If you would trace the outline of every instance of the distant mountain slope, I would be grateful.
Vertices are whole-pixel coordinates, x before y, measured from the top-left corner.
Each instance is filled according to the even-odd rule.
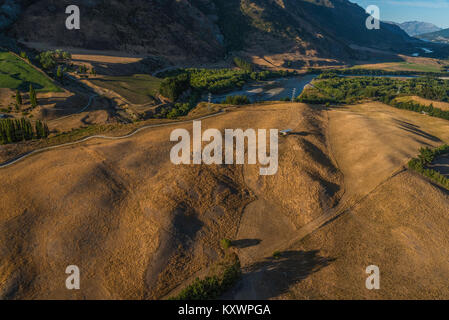
[[[20,13],[20,4],[15,0],[0,0],[0,30],[9,26],[16,21]]]
[[[201,60],[208,61],[222,59],[228,51],[251,51],[261,55],[268,53],[298,52],[305,56],[347,59],[357,55],[348,45],[372,46],[379,49],[400,50],[414,40],[398,27],[382,22],[380,30],[368,30],[365,25],[367,15],[361,7],[346,0],[145,0],[37,0],[33,1],[21,0],[23,12],[17,21],[9,31],[10,36],[29,42],[38,42],[61,46],[68,46],[99,50],[116,50],[134,53],[160,55],[175,60]],[[71,4],[77,4],[81,10],[81,31],[70,31],[65,28],[65,7]]]
[[[444,43],[449,43],[449,27],[448,29],[444,29],[439,31],[425,34],[419,35],[418,38],[423,40],[435,42]]]
[[[403,30],[410,36],[415,36],[427,33],[436,32],[442,30],[442,29],[431,23],[415,21],[410,21],[401,23],[390,22],[398,26]]]

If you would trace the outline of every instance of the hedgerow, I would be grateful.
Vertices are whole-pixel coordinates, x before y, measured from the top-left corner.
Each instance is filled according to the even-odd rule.
[[[420,149],[420,153],[417,158],[413,158],[408,164],[409,168],[429,178],[433,181],[449,189],[449,178],[437,171],[428,167],[436,158],[442,155],[449,153],[449,145],[444,145],[440,147],[433,149],[428,148],[428,147]]]
[[[195,281],[183,290],[176,296],[171,298],[170,300],[211,300],[219,298],[222,295],[241,277],[241,268],[239,259],[235,253],[227,253],[225,259],[215,266],[211,271],[213,274],[203,279],[196,278]]]

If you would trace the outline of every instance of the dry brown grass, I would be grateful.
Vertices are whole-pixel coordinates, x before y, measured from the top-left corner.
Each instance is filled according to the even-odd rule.
[[[427,99],[417,96],[409,96],[405,97],[400,97],[395,99],[400,102],[405,102],[412,101],[418,103],[422,105],[430,106],[432,103],[435,108],[437,108],[448,111],[449,109],[449,103],[447,102],[435,101]]]
[[[259,165],[229,166],[174,166],[169,160],[171,131],[179,126],[191,130],[191,124],[178,124],[146,130],[127,140],[117,141],[96,140],[36,155],[0,172],[2,199],[0,221],[0,295],[4,298],[137,298],[158,298],[166,296],[206,269],[223,254],[218,242],[225,237],[234,240],[245,271],[243,280],[228,297],[237,298],[448,298],[446,274],[449,270],[448,255],[447,214],[449,207],[448,195],[417,175],[407,172],[391,177],[420,147],[449,141],[448,122],[376,103],[369,103],[327,111],[301,104],[273,104],[236,108],[225,114],[202,121],[203,128],[266,128],[293,129],[294,134],[280,140],[279,173],[274,176],[258,176]],[[279,259],[271,258],[272,252],[291,239],[308,223],[317,219],[337,205],[344,192],[340,207],[345,213],[287,251],[282,251]],[[365,267],[375,263],[381,267],[381,291],[371,293],[365,289]],[[70,263],[81,267],[81,291],[72,292],[65,289],[65,269]]]
[[[138,57],[115,56],[107,55],[95,54],[95,52],[92,52],[92,54],[87,53],[84,54],[80,53],[72,54],[72,60],[82,62],[88,63],[93,62],[99,63],[116,64],[123,64],[139,62],[142,58]]]
[[[28,94],[22,94],[23,105],[17,110],[13,107],[12,111],[7,113],[10,117],[17,118],[25,117],[32,121],[37,120],[41,120],[47,123],[51,131],[56,130],[59,132],[65,132],[74,129],[94,124],[104,124],[111,123],[116,121],[116,117],[113,116],[115,109],[108,100],[100,97],[96,97],[91,106],[81,113],[78,113],[85,108],[89,100],[87,95],[76,94],[67,91],[56,93],[37,93],[38,106],[32,110],[29,101]],[[15,92],[8,89],[0,89],[0,107],[14,106],[15,106]],[[26,111],[26,115],[21,113]]]
[[[329,224],[306,239],[297,249],[307,251],[320,250],[320,254],[328,259],[335,259],[326,267],[311,275],[306,279],[293,285],[278,297],[282,299],[448,299],[449,295],[447,275],[449,271],[448,254],[449,242],[448,230],[449,194],[430,184],[419,176],[409,172],[403,172],[383,184],[360,203],[335,222]],[[369,291],[365,287],[365,282],[368,276],[365,272],[366,268],[372,264],[379,266],[381,275],[380,290]]]
[[[14,104],[15,104],[15,98],[14,100],[15,93],[13,90],[5,88],[0,88],[0,104],[1,108],[6,108],[11,105]]]
[[[442,67],[446,64],[440,60],[431,58],[417,57],[413,57],[401,55],[396,56],[396,60],[400,59],[400,62],[389,62],[366,64],[356,65],[355,68],[374,69],[378,70],[395,71],[405,71],[436,72],[442,72]]]
[[[449,263],[447,259],[449,238],[445,231],[448,227],[447,213],[449,208],[449,198],[446,192],[434,186],[419,176],[404,170],[404,166],[411,156],[415,156],[421,146],[433,146],[449,141],[448,122],[441,119],[426,117],[416,113],[400,110],[378,103],[368,103],[360,105],[348,106],[330,111],[328,128],[330,149],[344,177],[344,195],[337,210],[342,214],[338,219],[327,224],[289,249],[281,248],[280,259],[267,255],[247,261],[244,278],[234,291],[228,296],[243,299],[329,299],[448,298],[447,281],[443,276],[449,272]],[[379,265],[381,272],[381,290],[374,292],[365,289],[365,268],[372,264]],[[259,227],[260,233],[279,223],[279,218],[273,221],[264,216],[265,228]],[[309,198],[298,194],[297,199]],[[284,227],[285,232],[292,230]],[[301,228],[296,234],[303,233]]]
[[[403,166],[418,153],[419,149],[424,146],[437,146],[449,141],[449,122],[445,120],[422,115],[418,113],[396,109],[380,103],[366,103],[353,106],[347,106],[330,111],[329,115],[331,120],[329,130],[330,143],[340,170],[344,173],[345,179],[346,195],[357,198],[374,189],[378,184],[386,179]]]
[[[1,285],[2,297],[11,298],[156,298],[165,295],[191,275],[209,264],[222,254],[218,242],[223,238],[235,238],[243,209],[253,198],[253,192],[245,185],[243,167],[173,166],[169,160],[171,130],[176,127],[191,127],[187,124],[147,130],[128,140],[120,141],[93,141],[77,146],[39,154],[1,172],[2,214],[0,220],[2,238],[0,239],[1,267],[7,273]],[[286,104],[242,108],[219,117],[203,120],[203,127],[225,128],[240,127],[295,127],[301,114],[296,104]],[[65,266],[76,263],[82,270],[83,288],[82,292],[70,292],[64,288]],[[295,181],[290,174],[288,184],[294,187]]]

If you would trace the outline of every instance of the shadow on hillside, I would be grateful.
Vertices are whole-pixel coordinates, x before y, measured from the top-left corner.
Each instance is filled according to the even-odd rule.
[[[89,95],[76,94],[68,97],[50,97],[48,98],[42,97],[38,99],[38,103],[41,108],[40,115],[44,121],[51,121],[66,116],[78,114],[82,112],[102,110],[106,111],[111,116],[116,117],[117,104],[116,101],[102,97],[96,97],[91,102],[89,106],[87,107],[89,100]]]
[[[398,124],[399,128],[406,131],[414,134],[421,137],[425,138],[434,142],[442,142],[439,138],[419,129],[419,126],[417,126],[411,123],[402,120],[396,119],[393,120]]]
[[[28,93],[30,89],[30,85],[32,85],[35,90],[39,90],[44,88],[43,86],[38,83],[26,81],[24,81],[19,85],[18,90],[22,93]],[[22,81],[22,79],[20,77],[16,76],[12,76],[12,78],[14,78],[18,80],[18,81]]]
[[[330,168],[333,172],[337,171],[337,169],[329,157],[318,147],[316,145],[305,139],[304,139],[300,142],[302,142],[304,150],[312,157],[314,161],[324,166],[325,167]]]
[[[441,186],[430,180],[429,180],[432,184],[432,185],[440,190],[440,191],[449,196],[449,190]]]
[[[436,158],[429,167],[439,172],[447,177],[449,177],[449,154],[445,154],[447,155],[443,155]]]
[[[82,64],[90,64],[95,70],[97,75],[104,76],[130,76],[136,74],[151,74],[155,71],[164,67],[169,66],[165,63],[158,64],[157,62],[152,63],[148,57],[139,61],[131,62],[103,62],[93,61],[86,59],[73,59],[73,61]],[[117,57],[117,60],[120,60],[120,57]]]
[[[66,98],[64,97],[59,97],[39,98],[38,102],[40,106],[44,107],[41,111],[41,117],[47,121],[64,116],[75,114],[84,108],[87,104],[89,100],[88,97],[78,95],[74,95]],[[55,105],[52,107],[46,107],[51,105]]]
[[[38,100],[38,105],[43,107],[49,105],[61,103],[68,100],[70,98],[60,97],[53,97],[47,98],[39,97]]]
[[[443,193],[449,196],[449,190],[442,186],[438,184],[434,181],[427,177],[417,172],[410,170],[409,171],[409,172],[419,178],[423,179],[439,190]]]
[[[304,136],[308,136],[316,133],[309,132],[303,131],[301,132],[290,132],[289,135]]]
[[[251,247],[259,245],[262,241],[263,240],[257,239],[242,239],[240,240],[236,240],[232,241],[232,246],[233,246],[240,249]]]
[[[241,279],[233,290],[225,295],[224,298],[241,299],[257,299],[264,300],[277,297],[282,294],[286,293],[291,286],[305,279],[314,273],[329,265],[336,259],[325,257],[319,255],[319,250],[313,250],[311,251],[286,251],[279,254],[278,259],[271,257],[265,259],[265,260],[254,264],[248,267]]]
[[[319,110],[321,111],[325,110],[332,111],[330,110],[347,111],[351,109],[346,105],[332,105],[328,107],[327,107],[323,105]]]

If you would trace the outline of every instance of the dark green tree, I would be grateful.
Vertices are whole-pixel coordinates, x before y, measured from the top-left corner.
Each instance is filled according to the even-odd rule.
[[[31,106],[34,108],[35,107],[38,105],[35,89],[33,87],[31,83],[30,85],[30,89],[29,93]]]
[[[43,134],[43,129],[42,122],[39,120],[37,120],[35,124],[35,135],[37,139],[39,139],[43,137],[42,132]]]
[[[58,66],[57,71],[57,78],[61,80],[62,80],[63,76],[63,72],[61,66]]]
[[[19,90],[16,90],[16,103],[18,106],[22,105],[22,98]]]
[[[168,78],[163,80],[160,86],[160,91],[161,95],[170,99],[173,101],[177,100],[181,94],[190,88],[190,78],[189,74],[182,74],[175,77]]]

